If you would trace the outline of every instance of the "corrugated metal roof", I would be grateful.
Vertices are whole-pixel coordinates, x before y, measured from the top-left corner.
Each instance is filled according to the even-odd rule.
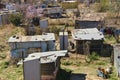
[[[54,33],[46,33],[42,35],[28,36],[13,36],[9,38],[8,42],[26,42],[39,41],[46,41],[55,40],[55,36]]]
[[[86,29],[76,29],[72,31],[72,37],[76,40],[100,40],[104,39],[104,35],[102,34],[103,33],[97,30],[99,29],[95,28],[88,28]]]
[[[48,63],[55,62],[57,58],[61,56],[65,56],[67,54],[67,50],[63,50],[59,51],[55,51],[43,52],[28,54],[30,55],[26,58],[25,59],[24,61],[30,61],[28,60],[38,59],[39,58],[41,63]]]

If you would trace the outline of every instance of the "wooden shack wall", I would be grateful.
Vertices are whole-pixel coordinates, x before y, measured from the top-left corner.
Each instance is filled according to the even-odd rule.
[[[100,22],[101,21],[82,21],[76,20],[75,23],[75,29],[79,29],[92,28],[97,28],[99,26]]]
[[[53,75],[53,73],[55,70],[55,63],[53,62],[51,63],[41,64],[41,75]]]
[[[102,50],[103,41],[101,40],[88,40],[89,42],[90,50],[89,48],[90,53],[93,52],[98,52],[100,55],[101,48]],[[85,50],[84,44],[88,41],[86,40],[77,40],[76,43],[76,52],[82,54],[84,54],[84,48]]]

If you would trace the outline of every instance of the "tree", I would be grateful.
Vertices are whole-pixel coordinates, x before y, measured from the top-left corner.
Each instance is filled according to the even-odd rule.
[[[22,15],[20,14],[11,14],[9,18],[9,20],[12,24],[13,22],[13,25],[18,26],[23,22],[21,22],[22,18]]]

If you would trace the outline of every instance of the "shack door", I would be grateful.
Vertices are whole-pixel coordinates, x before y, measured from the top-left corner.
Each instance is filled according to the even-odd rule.
[[[39,59],[34,59],[32,60],[24,61],[23,65],[24,63],[23,67],[24,65],[24,80],[40,80],[40,63]]]

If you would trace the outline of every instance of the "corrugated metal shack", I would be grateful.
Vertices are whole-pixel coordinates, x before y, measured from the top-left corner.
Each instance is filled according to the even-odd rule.
[[[12,14],[16,14],[20,13],[15,11],[17,10],[3,10],[1,11],[0,12],[0,25],[3,25],[11,23],[9,21],[9,16]]]
[[[94,13],[90,12],[92,13],[82,13],[81,12],[80,17],[78,17],[75,21],[75,29],[79,29],[92,28],[96,28],[100,27],[104,24],[104,20],[105,14],[103,13]]]
[[[115,67],[119,78],[120,76],[120,44],[115,44],[117,45],[113,45],[114,49],[113,60],[114,67]]]
[[[55,51],[43,52],[28,54],[30,55],[26,58],[25,57],[24,64],[24,76],[25,80],[55,80],[56,78],[57,73],[60,67],[60,58],[65,56],[67,54],[67,50],[63,50],[59,51]]]
[[[22,51],[25,55],[23,56],[28,56],[26,55],[34,52],[38,52],[42,51],[43,52],[47,51],[51,51],[55,50],[55,37],[54,33],[45,33],[41,35],[31,36],[14,36],[10,37],[8,41],[9,45],[11,48],[11,57],[18,57],[16,58],[22,57]]]
[[[45,8],[44,11],[44,15],[48,17],[53,17],[51,16],[60,17],[62,15],[63,9],[60,7],[50,7],[52,8],[49,7],[47,8]]]
[[[72,36],[75,41],[76,39],[76,52],[79,53],[83,54],[84,53],[85,54],[90,53],[94,51],[100,52],[101,50],[104,38],[104,35],[100,32],[99,32],[97,28],[89,28],[85,29],[76,29],[72,31]],[[89,52],[86,52],[87,51]]]
[[[15,2],[20,4],[23,3],[27,3],[25,4],[36,2],[41,1],[39,0],[16,0]]]

